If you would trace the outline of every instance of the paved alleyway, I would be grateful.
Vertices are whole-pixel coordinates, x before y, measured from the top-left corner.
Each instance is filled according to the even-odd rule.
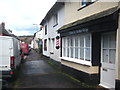
[[[14,88],[82,88],[82,86],[80,86],[80,84],[75,81],[74,81],[68,77],[59,72],[47,63],[45,62],[47,61],[41,60],[41,59],[39,55],[40,54],[38,54],[33,50],[31,50],[30,54],[29,54],[25,63],[23,64],[21,69],[22,69],[18,78],[15,82]]]

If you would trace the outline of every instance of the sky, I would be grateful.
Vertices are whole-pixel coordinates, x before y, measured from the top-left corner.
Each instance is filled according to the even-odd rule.
[[[0,0],[0,23],[3,22],[5,22],[5,28],[8,29],[12,30],[13,34],[17,35],[18,36],[28,35],[32,35],[37,31],[39,30],[40,25],[39,25],[42,20],[45,16],[46,14],[49,10],[54,4],[57,0]]]

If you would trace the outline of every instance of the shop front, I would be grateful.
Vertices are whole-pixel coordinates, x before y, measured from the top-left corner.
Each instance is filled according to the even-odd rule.
[[[61,58],[62,70],[67,73],[84,82],[95,85],[101,84],[99,85],[110,88],[114,88],[115,86],[115,76],[116,50],[116,36],[118,25],[118,13],[116,9],[117,8],[113,8],[108,10],[91,16],[75,22],[64,26],[57,31],[60,33],[61,41]]]

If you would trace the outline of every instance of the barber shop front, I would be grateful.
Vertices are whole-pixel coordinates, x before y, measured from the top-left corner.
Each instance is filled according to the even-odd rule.
[[[116,38],[118,26],[118,13],[117,11],[109,10],[109,12],[111,11],[112,13],[101,12],[96,15],[91,16],[87,18],[82,19],[64,26],[57,31],[60,33],[61,39],[61,60],[62,68],[63,72],[65,72],[70,75],[81,81],[85,82],[89,84],[96,85],[100,85],[107,88],[115,88],[115,82],[116,84],[115,75],[116,67],[115,69],[116,57]]]

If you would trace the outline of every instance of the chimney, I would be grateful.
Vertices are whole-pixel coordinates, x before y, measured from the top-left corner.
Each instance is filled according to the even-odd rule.
[[[1,24],[2,28],[5,28],[5,23],[3,21]]]

